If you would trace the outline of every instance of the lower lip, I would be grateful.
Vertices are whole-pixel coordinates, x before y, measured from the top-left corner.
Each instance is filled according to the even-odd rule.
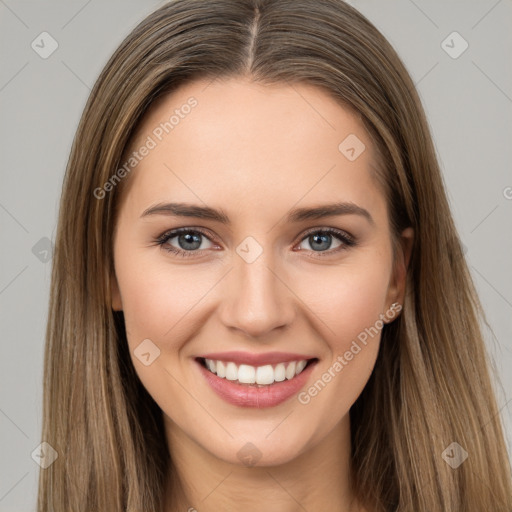
[[[246,384],[242,384],[219,377],[205,368],[197,359],[196,362],[206,380],[213,390],[223,399],[227,402],[240,407],[261,408],[276,406],[282,403],[299,392],[299,391],[306,383],[317,361],[316,360],[311,363],[298,375],[291,379],[261,387]]]

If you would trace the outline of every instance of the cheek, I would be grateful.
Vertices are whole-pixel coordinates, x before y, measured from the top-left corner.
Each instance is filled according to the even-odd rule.
[[[321,321],[316,323],[317,335],[324,344],[324,357],[319,366],[315,381],[299,398],[300,403],[324,410],[334,407],[333,413],[328,422],[332,426],[347,412],[364,388],[373,370],[378,353],[382,329],[384,325],[382,317],[386,312],[386,302],[389,279],[389,270],[387,262],[383,261],[378,264],[347,268],[335,268],[330,275],[324,274],[321,279],[315,280],[314,294],[310,286],[308,305]],[[305,297],[307,292],[305,286],[300,293]]]
[[[336,351],[344,350],[345,346],[361,332],[374,325],[382,313],[385,313],[390,271],[387,260],[377,263],[375,261],[366,265],[332,267],[332,271],[312,274],[309,278],[303,276],[295,281],[298,294],[321,321],[322,335],[329,343],[331,350]]]
[[[214,286],[219,277],[212,269],[203,271],[193,270],[191,266],[174,266],[165,264],[155,264],[154,258],[150,258],[141,258],[119,263],[117,273],[121,293],[128,340],[132,346],[147,338],[154,340],[159,346],[169,348],[169,343],[173,340],[186,339],[187,333],[191,329],[190,322],[204,306],[202,300],[207,300],[207,294]]]
[[[216,280],[212,272],[193,272],[192,267],[178,266],[173,267],[165,262],[156,263],[154,257],[134,257],[132,251],[132,259],[116,261],[116,272],[122,297],[124,317],[127,337],[131,358],[136,371],[145,388],[162,409],[167,411],[186,409],[188,396],[178,382],[185,382],[187,377],[179,361],[181,348],[187,344],[197,327],[197,313],[203,310],[201,300],[214,285]],[[137,355],[149,351],[152,361],[147,367]],[[150,339],[158,349],[158,356],[154,346],[142,341]]]

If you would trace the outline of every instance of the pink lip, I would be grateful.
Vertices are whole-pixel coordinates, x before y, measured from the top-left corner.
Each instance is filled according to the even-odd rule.
[[[261,387],[254,385],[241,384],[219,377],[204,367],[201,362],[195,360],[202,374],[212,389],[223,399],[229,403],[241,407],[262,408],[276,406],[287,400],[298,393],[301,388],[304,387],[317,361],[310,363],[302,372],[291,379]]]
[[[233,362],[237,365],[244,364],[257,367],[258,366],[270,365],[288,362],[313,359],[315,356],[294,353],[280,352],[272,352],[257,354],[253,354],[248,352],[236,351],[228,351],[230,352],[214,353],[210,353],[199,356],[201,358],[217,360],[228,362]]]

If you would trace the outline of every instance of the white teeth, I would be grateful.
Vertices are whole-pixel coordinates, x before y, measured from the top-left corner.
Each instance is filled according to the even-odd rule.
[[[256,382],[256,369],[252,366],[241,364],[238,369],[238,379],[240,383],[252,384]]]
[[[284,363],[281,363],[277,364],[274,370],[274,378],[276,382],[284,381],[286,377],[285,374],[285,365]]]
[[[295,376],[296,364],[295,362],[291,362],[286,368],[286,372],[285,373],[286,379],[290,380],[291,379]]]
[[[225,378],[226,376],[226,366],[223,361],[217,361],[217,363],[216,372],[219,377]]]
[[[301,360],[296,364],[296,368],[295,373],[297,375],[302,372],[307,363],[305,360]]]
[[[209,359],[205,359],[205,363],[207,367],[212,373],[216,373],[218,377],[225,378],[228,380],[246,384],[269,385],[278,382],[291,379],[302,372],[307,364],[307,360],[293,361],[289,363],[278,363],[274,368],[271,364],[258,367],[242,364],[239,366],[232,362],[217,361]]]
[[[229,380],[238,380],[238,369],[236,365],[232,362],[228,362],[226,368],[226,376],[225,378]]]
[[[261,385],[270,384],[274,383],[274,371],[271,365],[264,365],[266,366],[257,367],[256,374],[256,382]]]

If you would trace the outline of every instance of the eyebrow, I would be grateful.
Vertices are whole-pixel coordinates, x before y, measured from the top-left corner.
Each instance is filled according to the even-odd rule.
[[[286,221],[289,223],[296,223],[308,220],[316,220],[331,216],[346,215],[359,215],[365,218],[372,225],[376,225],[369,211],[351,202],[337,202],[314,207],[295,208],[286,214]],[[219,210],[206,206],[201,206],[184,203],[160,203],[148,208],[142,213],[141,218],[153,215],[164,215],[182,217],[191,217],[212,220],[226,225],[230,225],[230,219],[221,208]]]

